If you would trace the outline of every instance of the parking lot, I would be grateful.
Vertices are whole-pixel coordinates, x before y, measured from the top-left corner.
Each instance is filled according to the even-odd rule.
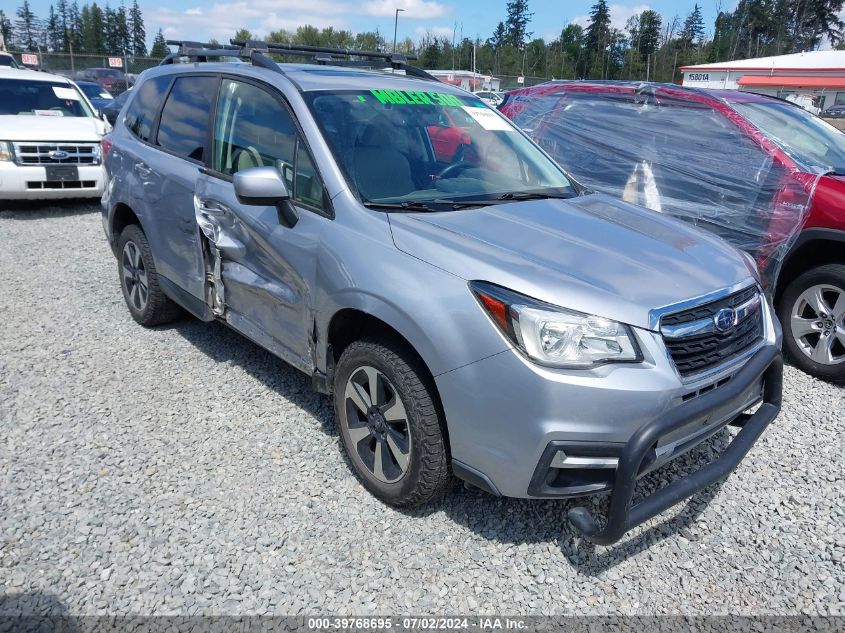
[[[432,612],[600,614],[840,614],[845,612],[845,496],[845,390],[786,367],[783,412],[726,483],[635,530],[614,548],[593,547],[577,538],[565,518],[570,503],[500,499],[455,485],[441,506],[402,513],[378,502],[357,482],[341,454],[329,399],[313,393],[305,376],[223,326],[186,319],[167,327],[147,331],[132,321],[123,303],[114,260],[104,237],[97,203],[19,206],[0,212],[0,593],[17,604],[58,605],[71,614],[427,613]],[[726,441],[731,430],[640,484],[648,488],[705,460]]]

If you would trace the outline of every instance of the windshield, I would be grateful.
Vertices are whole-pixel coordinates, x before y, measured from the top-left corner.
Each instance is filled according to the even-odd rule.
[[[42,81],[31,81],[12,79],[0,79],[0,115],[26,115],[49,116],[84,117],[93,116],[92,112],[75,87],[65,83]]]
[[[306,95],[318,125],[352,188],[365,203],[465,203],[513,199],[527,195],[572,196],[576,192],[561,170],[507,120],[472,95],[391,90],[363,90],[327,93],[317,92]]]
[[[820,169],[824,173],[831,172],[845,174],[845,135],[834,127],[803,109],[787,103],[769,102],[765,103],[733,103],[732,107],[781,146],[793,159],[807,167]]]
[[[77,85],[89,99],[104,99],[109,100],[113,99],[112,95],[103,89],[99,84],[89,83],[82,83]]]

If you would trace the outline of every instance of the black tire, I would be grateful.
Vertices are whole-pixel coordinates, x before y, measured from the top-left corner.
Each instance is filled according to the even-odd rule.
[[[837,264],[828,264],[805,272],[792,281],[783,292],[778,303],[778,315],[784,330],[784,348],[788,357],[795,366],[811,375],[830,382],[845,384],[845,360],[835,364],[816,362],[805,350],[809,344],[818,339],[813,335],[800,341],[793,329],[792,317],[804,292],[818,285],[834,289],[825,294],[828,306],[837,291],[845,298],[845,265]],[[812,317],[813,320],[828,328],[829,335],[836,337],[837,328],[845,329],[845,314],[834,315],[830,314],[827,319]],[[845,346],[840,338],[832,343],[832,356],[837,361],[845,352]],[[809,309],[805,314],[810,317],[816,312]]]
[[[118,270],[121,287],[126,304],[133,319],[144,327],[152,327],[172,322],[181,316],[181,309],[165,295],[161,288],[149,244],[143,231],[139,225],[128,225],[121,233],[118,242]],[[131,265],[132,256],[128,254],[127,249],[133,253],[137,252],[140,265],[136,268]],[[143,283],[139,283],[140,279],[146,279],[145,289]],[[134,281],[129,279],[134,276]]]
[[[419,359],[401,343],[383,338],[364,338],[349,345],[344,351],[336,367],[334,382],[334,405],[337,424],[341,441],[357,477],[372,494],[389,505],[406,508],[425,504],[442,496],[451,481],[444,421],[431,378]],[[351,436],[348,407],[356,408],[346,396],[346,388],[352,378],[367,370],[363,368],[377,370],[388,382],[381,384],[386,393],[394,391],[404,408],[407,425],[398,424],[408,437],[408,456],[404,471],[396,481],[388,482],[379,479],[361,456],[372,446],[379,447],[377,436],[373,436],[354,442]],[[385,454],[391,460],[390,465],[402,468],[394,458],[396,452],[385,443]],[[389,403],[381,407],[382,412],[392,408]]]

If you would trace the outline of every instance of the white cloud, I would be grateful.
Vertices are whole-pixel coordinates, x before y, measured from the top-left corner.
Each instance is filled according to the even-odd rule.
[[[448,11],[448,7],[438,2],[430,0],[371,0],[363,4],[364,11],[367,15],[386,17],[394,17],[396,8],[402,9],[401,18],[420,19],[429,19],[443,17]]]
[[[240,28],[247,28],[256,36],[264,36],[269,32],[281,29],[294,30],[298,27],[307,24],[320,28],[331,26],[338,28],[349,28],[349,24],[342,16],[354,13],[356,9],[351,5],[330,0],[237,0],[233,2],[218,3],[202,8],[192,8],[182,11],[161,7],[145,11],[146,22],[155,29],[160,27],[169,38],[194,40],[212,37],[225,42]]]
[[[651,8],[648,4],[629,5],[615,4],[610,4],[608,7],[610,15],[612,27],[623,31],[629,18]],[[590,21],[589,15],[581,15],[572,19],[571,22],[586,27]]]
[[[445,37],[451,39],[454,32],[454,27],[448,26],[442,26],[424,27],[420,26],[415,29],[415,34],[418,39],[428,35],[436,37]]]

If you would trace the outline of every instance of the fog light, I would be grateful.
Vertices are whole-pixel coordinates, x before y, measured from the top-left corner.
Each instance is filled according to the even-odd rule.
[[[555,455],[550,465],[552,468],[569,469],[615,469],[618,465],[618,457],[582,456],[567,455],[563,450],[559,450]]]

